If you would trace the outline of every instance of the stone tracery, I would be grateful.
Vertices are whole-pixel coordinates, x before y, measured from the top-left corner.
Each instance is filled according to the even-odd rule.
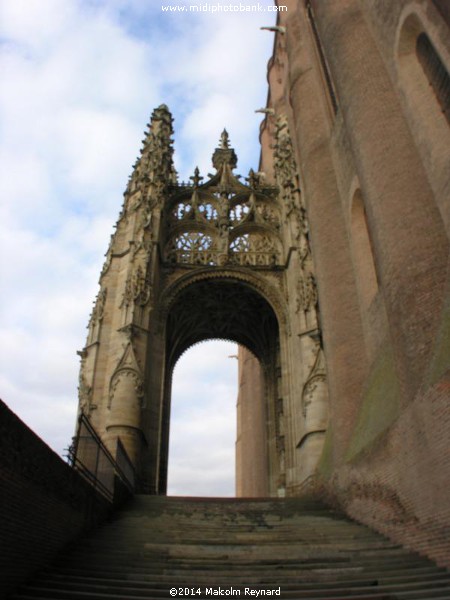
[[[269,266],[283,263],[282,245],[278,234],[279,218],[276,188],[263,184],[259,175],[251,171],[247,180],[249,185],[243,184],[233,172],[237,162],[237,157],[230,145],[228,134],[224,129],[219,146],[213,156],[213,164],[218,171],[203,184],[197,167],[192,178],[192,186],[172,186],[172,197],[169,201],[167,213],[165,257],[168,262],[195,265],[200,264],[214,266],[227,264],[250,265],[254,267]],[[246,227],[253,227],[253,232],[247,231]]]

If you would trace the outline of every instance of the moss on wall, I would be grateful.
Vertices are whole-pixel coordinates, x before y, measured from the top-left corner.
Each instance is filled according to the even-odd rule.
[[[368,378],[365,392],[361,404],[355,428],[346,453],[345,459],[350,462],[363,450],[374,444],[379,437],[395,420],[399,416],[400,396],[400,389],[395,369],[394,357],[391,346],[387,345],[375,360]]]
[[[331,423],[330,423],[327,430],[325,438],[322,453],[318,465],[317,469],[319,474],[327,479],[332,474],[333,468],[333,433]]]

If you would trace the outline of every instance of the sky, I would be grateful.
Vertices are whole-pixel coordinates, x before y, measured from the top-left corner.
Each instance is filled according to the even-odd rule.
[[[273,34],[258,28],[276,23],[271,1],[259,3],[265,12],[212,12],[213,7],[229,5],[230,1],[197,2],[210,10],[195,13],[186,9],[196,1],[152,0],[0,0],[1,85],[0,94],[0,276],[2,291],[0,305],[0,398],[59,455],[68,447],[75,428],[79,358],[75,352],[85,345],[86,328],[107,246],[122,203],[123,193],[153,108],[165,102],[175,118],[175,164],[182,180],[189,178],[197,164],[203,176],[212,171],[210,160],[224,126],[239,157],[237,172],[246,175],[250,167],[259,167],[258,131],[262,116],[253,111],[265,105],[267,96],[266,66],[273,49]],[[227,357],[236,353],[234,345],[208,342],[194,347],[183,356],[175,370],[169,472],[169,493],[192,495],[234,495],[234,450],[237,361]],[[257,2],[231,0],[231,4],[252,7]],[[203,449],[213,441],[217,446],[210,452]],[[198,442],[201,428],[205,433],[204,442]],[[162,4],[175,10],[162,11]]]

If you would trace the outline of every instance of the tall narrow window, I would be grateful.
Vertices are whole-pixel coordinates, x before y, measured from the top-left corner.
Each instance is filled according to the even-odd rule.
[[[450,143],[450,91],[449,66],[446,60],[444,38],[421,11],[407,15],[403,23],[399,24],[397,51],[398,83],[406,117],[429,181],[448,234],[450,237],[450,207],[448,201],[449,172],[448,165],[448,150]]]
[[[353,255],[354,264],[361,307],[364,311],[368,309],[378,289],[378,285],[370,239],[367,224],[364,204],[360,190],[357,190],[354,195],[352,206],[351,224]]]
[[[426,34],[422,32],[417,38],[416,45],[416,51],[417,57],[429,82],[440,105],[441,109],[450,124],[450,77],[438,54],[434,48],[430,40]]]
[[[307,14],[309,19],[316,46],[320,61],[330,100],[335,115],[338,111],[338,104],[335,90],[328,65],[322,45],[316,23],[312,6],[309,0],[306,5]]]

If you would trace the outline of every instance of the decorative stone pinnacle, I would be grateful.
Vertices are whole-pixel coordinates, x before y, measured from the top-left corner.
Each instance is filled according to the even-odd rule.
[[[222,149],[228,149],[230,148],[229,141],[229,135],[226,129],[224,127],[224,131],[223,129],[220,140],[220,144],[219,148]]]
[[[194,171],[194,175],[189,178],[191,181],[192,179],[193,185],[194,187],[198,187],[199,184],[203,178],[204,177],[200,176],[200,172],[198,166],[197,166]]]
[[[161,104],[161,105],[154,109],[151,116],[151,121],[156,120],[163,118],[169,119],[171,121],[173,120],[170,112],[167,105],[165,104]]]
[[[216,170],[221,169],[224,165],[228,165],[233,170],[237,165],[237,156],[233,148],[230,147],[229,137],[228,133],[225,128],[221,134],[219,146],[215,151],[212,157],[212,163]]]
[[[262,175],[260,172],[256,172],[252,169],[250,169],[249,172],[248,176],[245,180],[247,181],[249,186],[253,189],[257,189],[261,187]]]

